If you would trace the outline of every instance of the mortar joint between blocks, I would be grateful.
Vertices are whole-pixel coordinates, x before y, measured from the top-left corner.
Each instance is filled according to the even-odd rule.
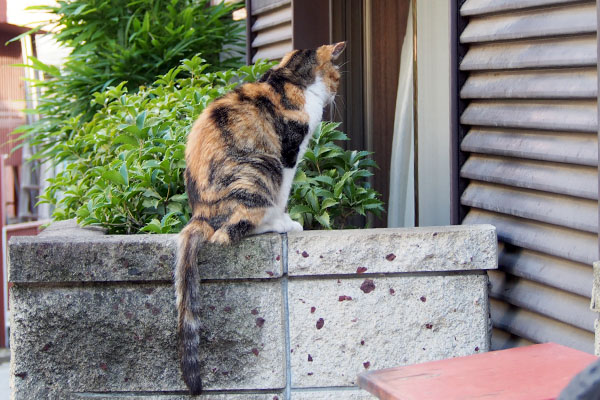
[[[285,400],[291,400],[291,384],[292,380],[291,373],[291,347],[290,324],[289,302],[288,295],[288,239],[287,234],[282,234],[282,260],[283,264],[282,285],[284,308],[285,350],[284,348],[285,354],[286,381],[283,395]]]

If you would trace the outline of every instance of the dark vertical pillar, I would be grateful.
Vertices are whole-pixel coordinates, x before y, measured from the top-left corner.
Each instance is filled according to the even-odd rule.
[[[246,61],[247,65],[253,64],[252,63],[253,52],[252,47],[252,42],[253,38],[252,33],[252,26],[254,22],[254,18],[252,14],[252,0],[245,0],[246,14],[247,12],[246,23]]]
[[[293,49],[301,49],[314,48],[324,44],[330,44],[330,27],[329,0],[297,0],[292,2],[292,15]]]
[[[461,205],[460,198],[468,182],[460,177],[460,170],[466,159],[466,154],[460,150],[460,145],[466,133],[465,129],[460,123],[460,116],[466,107],[465,102],[460,99],[460,90],[466,79],[466,74],[460,72],[460,63],[466,52],[466,47],[460,44],[460,34],[466,25],[466,20],[460,16],[460,9],[465,0],[459,0],[455,1],[451,1],[450,10],[450,46],[451,50],[450,73],[450,108],[450,118],[451,138],[450,149],[451,153],[450,158],[451,188],[451,205],[450,220],[452,225],[460,224],[464,218],[467,212],[467,208]]]

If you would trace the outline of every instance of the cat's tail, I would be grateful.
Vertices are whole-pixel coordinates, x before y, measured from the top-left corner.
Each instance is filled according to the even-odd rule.
[[[199,353],[201,322],[201,297],[200,276],[197,261],[198,252],[206,240],[202,222],[192,219],[179,235],[179,241],[177,259],[177,264],[175,270],[175,283],[177,299],[178,318],[179,352],[183,379],[193,395],[201,394],[202,388]]]

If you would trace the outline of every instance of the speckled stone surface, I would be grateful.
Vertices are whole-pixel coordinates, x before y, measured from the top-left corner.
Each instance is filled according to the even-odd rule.
[[[9,280],[16,283],[51,282],[118,281],[171,281],[177,245],[176,235],[94,235],[89,237],[81,235],[72,235],[67,238],[59,235],[52,235],[43,237],[24,236],[11,238],[9,250],[10,263]],[[281,235],[267,234],[248,238],[233,246],[224,248],[207,243],[199,253],[199,262],[202,278],[207,279],[227,279],[270,278],[282,276]]]
[[[279,392],[267,392],[258,394],[246,393],[241,394],[237,393],[215,394],[211,394],[209,393],[198,396],[192,396],[184,394],[178,395],[166,395],[140,394],[138,395],[129,393],[120,395],[118,394],[103,395],[99,394],[94,394],[92,398],[89,394],[75,394],[70,395],[69,400],[87,400],[91,398],[97,400],[189,400],[193,399],[200,400],[283,400],[283,394]]]
[[[370,273],[394,273],[436,271],[458,271],[495,269],[497,262],[496,229],[491,225],[479,225],[475,226],[455,226],[393,229],[376,229],[333,231],[311,231],[299,233],[290,233],[288,237],[289,257],[288,266],[289,276]]]
[[[366,371],[471,354],[489,350],[488,319],[487,274],[473,275],[364,278],[315,280],[292,280],[289,284],[289,291],[292,387],[355,386],[357,374]]]
[[[16,399],[41,399],[60,392],[184,391],[187,387],[181,382],[176,344],[176,313],[173,288],[169,285],[154,285],[142,284],[127,287],[122,285],[59,288],[25,287],[16,284],[11,291],[11,320],[12,382]],[[204,284],[203,296],[206,312],[204,319],[205,332],[203,336],[204,384],[207,389],[262,389],[281,388],[285,386],[285,372],[282,293],[280,283],[272,280],[264,282],[219,284],[215,283]]]
[[[600,320],[598,318],[594,321],[595,339],[594,353],[596,356],[600,356]]]
[[[600,261],[598,261],[593,263],[593,287],[592,294],[591,303],[590,307],[593,311],[600,312]]]
[[[593,311],[600,313],[600,261],[598,261],[593,263],[593,286],[591,302],[590,307]],[[595,331],[595,335],[594,352],[596,356],[600,356],[600,320],[597,318],[594,324]]]
[[[232,247],[203,246],[197,262],[203,278],[204,326],[202,351],[204,383],[209,392],[198,399],[290,400],[372,399],[368,393],[352,389],[358,373],[367,370],[469,354],[488,350],[490,337],[486,269],[496,268],[496,239],[494,227],[484,226],[324,232],[306,232],[288,236],[269,234],[251,237]],[[67,223],[40,237],[14,237],[9,245],[11,290],[11,381],[14,399],[142,399],[173,400],[190,398],[181,379],[176,344],[176,314],[172,274],[176,245],[176,235],[109,236],[97,231],[83,232]]]
[[[305,391],[292,390],[291,395],[291,400],[376,400],[377,398],[365,391],[357,389],[355,390],[349,390],[340,389],[336,390],[303,390]]]

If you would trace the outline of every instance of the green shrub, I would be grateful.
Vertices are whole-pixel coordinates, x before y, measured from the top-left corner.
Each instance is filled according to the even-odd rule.
[[[180,61],[200,53],[212,71],[238,67],[242,65],[240,54],[244,22],[232,20],[232,12],[243,4],[209,6],[209,0],[70,0],[58,2],[56,6],[31,7],[49,11],[57,16],[56,26],[59,30],[55,37],[60,44],[73,50],[62,68],[46,65],[32,57],[34,68],[44,73],[45,79],[35,83],[45,92],[35,112],[45,117],[38,122],[21,129],[22,137],[38,148],[37,158],[61,159],[61,145],[71,137],[74,128],[90,120],[100,106],[94,101],[94,93],[127,81],[128,89],[135,92],[139,86],[151,83],[160,75],[179,65]],[[225,52],[231,55],[223,59]]]
[[[142,232],[163,233],[178,232],[189,219],[189,209],[183,180],[185,139],[192,124],[208,103],[232,89],[239,83],[253,81],[273,64],[263,63],[223,72],[207,72],[210,66],[198,57],[194,57],[161,77],[151,87],[141,87],[137,93],[128,93],[123,83],[95,95],[94,103],[101,107],[91,121],[81,124],[76,120],[65,121],[65,125],[75,133],[55,147],[58,158],[70,160],[66,169],[51,180],[49,188],[41,197],[43,201],[56,205],[53,217],[58,220],[76,217],[82,225],[97,224],[107,227],[111,233],[133,233]]]
[[[290,216],[299,222],[307,229],[337,229],[350,228],[349,220],[356,215],[366,216],[369,211],[379,217],[384,210],[383,203],[379,200],[380,194],[370,187],[365,179],[373,174],[367,169],[377,167],[374,161],[368,158],[370,152],[344,150],[334,142],[338,140],[349,140],[345,134],[337,130],[339,123],[330,122],[321,124],[316,130],[311,140],[304,158],[300,164],[293,184],[289,202],[289,208]]]
[[[211,101],[229,91],[240,83],[253,81],[273,64],[263,62],[223,72],[207,72],[210,66],[198,57],[194,57],[161,77],[151,87],[141,87],[137,93],[128,93],[123,83],[94,95],[94,101],[100,108],[91,121],[81,124],[75,120],[65,122],[74,133],[69,139],[57,145],[57,157],[69,160],[66,169],[51,180],[48,190],[41,196],[43,201],[56,205],[53,216],[57,220],[76,218],[83,225],[101,225],[108,228],[110,233],[176,233],[187,223],[190,213],[183,178],[185,140],[193,122]],[[379,215],[382,207],[375,191],[366,186],[365,180],[370,174],[365,168],[375,166],[366,152],[344,151],[332,141],[348,139],[344,134],[336,130],[338,123],[323,123],[317,130],[301,163],[290,201],[291,215],[307,228],[345,228],[349,217],[371,211]]]

